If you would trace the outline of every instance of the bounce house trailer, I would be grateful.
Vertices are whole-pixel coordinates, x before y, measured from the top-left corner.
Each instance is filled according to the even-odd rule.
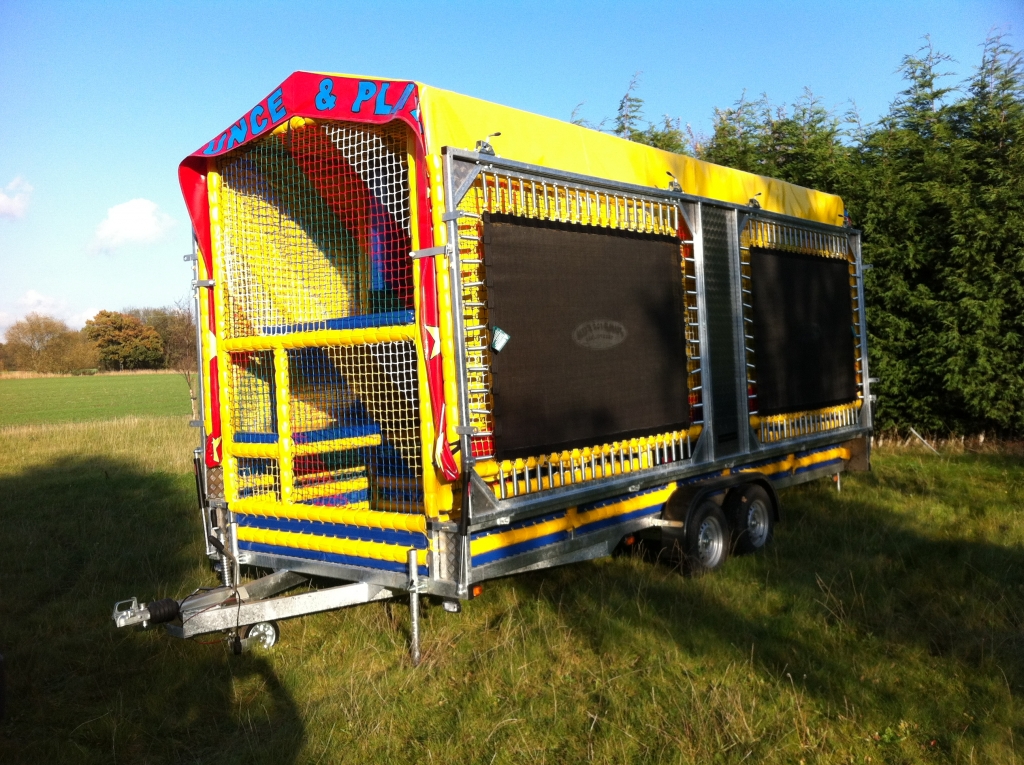
[[[195,467],[206,552],[220,573],[222,586],[177,600],[119,602],[113,616],[117,626],[163,624],[179,638],[224,631],[236,649],[276,642],[278,619],[409,594],[416,656],[419,595],[435,596],[453,612],[488,579],[596,558],[638,538],[677,552],[689,569],[712,570],[734,552],[753,552],[768,544],[780,515],[777,488],[868,467],[871,406],[859,233],[844,226],[840,198],[648,147],[610,135],[412,82],[299,72],[181,164],[178,175],[195,232],[194,262],[202,411]],[[348,583],[274,598],[313,577]]]

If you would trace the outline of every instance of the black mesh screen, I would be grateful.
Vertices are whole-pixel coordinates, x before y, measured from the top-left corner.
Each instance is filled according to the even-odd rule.
[[[763,416],[818,408],[852,401],[856,397],[855,354],[848,263],[844,260],[755,247],[751,249],[751,276],[758,410]]]
[[[596,444],[689,426],[689,419],[680,246],[678,239],[491,214],[484,222],[484,246],[489,312],[492,330],[496,327],[510,335],[507,344],[492,359],[496,457],[506,459]]]

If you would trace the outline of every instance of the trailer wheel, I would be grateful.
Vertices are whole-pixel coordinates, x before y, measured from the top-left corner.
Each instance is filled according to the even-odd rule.
[[[764,548],[772,539],[775,519],[771,500],[763,487],[757,484],[751,483],[734,488],[725,499],[725,510],[733,530],[735,551],[741,554],[752,553]]]
[[[242,639],[252,639],[255,643],[265,650],[271,649],[277,642],[279,638],[279,628],[276,622],[271,621],[269,622],[260,622],[243,628],[241,636]]]
[[[712,500],[705,500],[696,509],[688,525],[686,533],[686,570],[692,575],[701,575],[715,570],[721,567],[727,559],[730,547],[730,531],[727,519],[721,508]]]

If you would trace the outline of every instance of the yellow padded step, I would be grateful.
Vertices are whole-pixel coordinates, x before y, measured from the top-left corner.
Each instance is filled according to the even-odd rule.
[[[407,563],[409,547],[382,543],[279,531],[267,530],[243,526],[238,528],[238,540],[247,542],[323,552],[400,563]],[[421,566],[427,563],[427,550],[417,550],[417,561]]]
[[[259,498],[248,498],[231,502],[231,509],[235,512],[281,518],[286,518],[334,523],[372,528],[422,532],[426,532],[426,517],[421,514],[387,512],[370,510],[368,502],[342,506],[325,506],[285,503]]]

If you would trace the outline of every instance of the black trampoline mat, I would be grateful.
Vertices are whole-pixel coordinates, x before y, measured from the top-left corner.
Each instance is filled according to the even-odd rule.
[[[754,247],[751,251],[751,280],[758,411],[762,416],[821,408],[853,401],[856,397],[855,348],[853,330],[853,309],[847,260]]]
[[[507,345],[492,357],[496,458],[505,459],[543,454],[683,428],[689,426],[689,413],[680,242],[674,237],[630,234],[596,227],[546,222],[504,215],[489,215],[484,220],[484,250],[490,323],[510,335]]]

